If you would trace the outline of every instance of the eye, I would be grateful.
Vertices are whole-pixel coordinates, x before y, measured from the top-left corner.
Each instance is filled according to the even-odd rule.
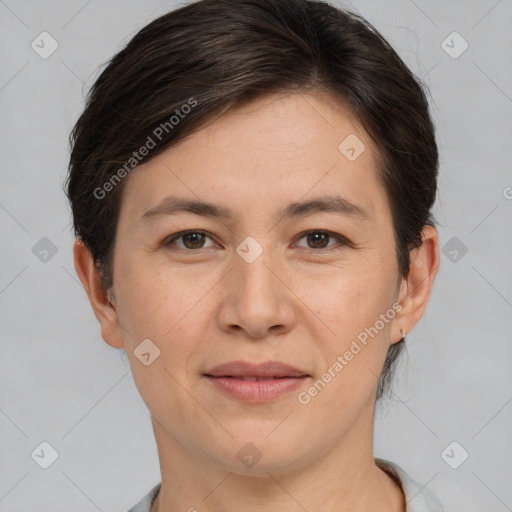
[[[175,245],[179,250],[194,250],[201,249],[209,247],[204,245],[206,239],[211,238],[206,232],[199,230],[191,230],[177,233],[165,239],[162,244],[163,246],[172,248],[171,246]],[[180,240],[182,241],[182,245],[174,243]],[[214,248],[215,245],[209,246]]]
[[[323,230],[311,230],[301,234],[298,240],[306,239],[307,247],[296,244],[303,250],[310,253],[328,252],[341,249],[346,246],[351,246],[350,242],[342,236],[332,232]],[[174,234],[164,240],[161,245],[172,250],[193,251],[218,246],[207,233],[201,230],[189,230]],[[209,246],[204,244],[208,238],[214,243]],[[329,243],[334,240],[338,243]]]
[[[305,248],[306,252],[314,253],[331,251],[334,250],[338,250],[346,246],[352,245],[348,240],[340,235],[328,231],[318,230],[311,230],[304,233],[300,236],[299,240],[305,238],[309,246]],[[337,240],[338,244],[328,244],[333,239]]]

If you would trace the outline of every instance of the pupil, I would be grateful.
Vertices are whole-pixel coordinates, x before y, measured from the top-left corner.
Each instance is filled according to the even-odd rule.
[[[199,233],[190,233],[192,234],[188,234],[185,238],[185,240],[189,239],[193,239],[192,240],[191,242],[194,247],[192,248],[198,248],[194,246],[198,245],[197,244],[201,245],[200,242],[203,235]]]
[[[309,235],[311,240],[313,241],[313,244],[322,243],[322,241],[325,241],[327,237],[327,235],[322,233],[313,233]],[[325,244],[323,244],[322,247],[325,247]]]

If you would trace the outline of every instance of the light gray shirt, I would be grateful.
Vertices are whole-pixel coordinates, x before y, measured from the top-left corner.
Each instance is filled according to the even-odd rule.
[[[425,487],[410,478],[401,467],[393,463],[383,459],[375,458],[376,465],[390,474],[401,487],[405,496],[406,506],[406,512],[443,512],[443,508],[435,495]],[[158,483],[132,508],[127,512],[149,512],[152,504],[156,498],[160,489],[161,483]]]

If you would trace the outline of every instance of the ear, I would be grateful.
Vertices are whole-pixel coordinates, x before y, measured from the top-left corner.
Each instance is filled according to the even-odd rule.
[[[110,302],[98,271],[94,263],[92,255],[81,239],[76,237],[73,248],[74,258],[74,263],[77,274],[86,292],[95,315],[100,324],[102,338],[111,346],[117,348],[124,348],[124,344],[115,305]]]
[[[403,308],[396,315],[393,324],[392,343],[397,343],[402,337],[401,328],[409,334],[422,316],[426,308],[431,291],[440,263],[439,252],[439,237],[436,229],[429,225],[425,225],[422,231],[422,245],[410,252],[410,268],[409,275],[403,279],[400,289],[398,301]]]

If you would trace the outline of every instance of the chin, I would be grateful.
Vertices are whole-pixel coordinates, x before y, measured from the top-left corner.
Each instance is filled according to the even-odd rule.
[[[268,478],[272,476],[277,476],[290,473],[292,471],[300,469],[303,464],[300,463],[300,454],[290,452],[287,456],[279,457],[266,451],[261,451],[261,458],[256,461],[240,461],[237,454],[235,460],[231,459],[227,464],[223,464],[226,470],[241,476],[264,478]],[[244,458],[248,458],[246,454]]]
[[[212,458],[216,459],[219,465],[228,471],[241,475],[255,477],[266,477],[288,473],[301,468],[314,458],[312,452],[310,443],[308,452],[303,452],[306,443],[299,441],[295,442],[285,435],[277,435],[272,439],[274,433],[267,437],[270,430],[266,428],[265,435],[255,436],[245,435],[231,441],[231,447],[218,447],[221,452],[211,453]]]

